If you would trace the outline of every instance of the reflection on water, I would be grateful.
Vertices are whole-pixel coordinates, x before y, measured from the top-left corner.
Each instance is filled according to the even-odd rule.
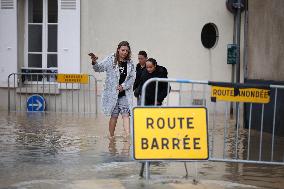
[[[114,158],[114,157],[118,158],[116,157],[122,157],[124,159],[128,159],[130,151],[130,139],[121,137],[122,139],[120,142],[119,137],[115,137],[117,138],[110,138],[109,141],[109,147],[108,145],[110,155]],[[118,144],[122,143],[123,145],[121,146],[123,146],[120,151],[118,151],[117,146]]]
[[[187,163],[191,176],[189,180],[184,179],[185,172],[183,163],[178,162],[172,163],[166,162],[151,164],[152,181],[150,185],[138,176],[141,164],[130,159],[130,141],[123,137],[123,130],[121,122],[118,123],[115,139],[108,139],[108,119],[102,116],[95,117],[87,115],[57,114],[53,113],[43,114],[13,113],[9,115],[2,111],[0,115],[0,188],[115,188],[182,188],[191,183],[195,168],[193,163]],[[215,163],[210,162],[198,163],[199,176],[202,184],[216,188],[251,188],[255,186],[267,188],[284,188],[284,166],[266,166],[250,164]],[[238,153],[239,157],[247,156],[247,132],[241,129],[239,138]],[[217,156],[223,153],[223,129],[217,130],[215,134],[214,153]],[[235,147],[233,143],[235,136],[229,128],[226,146],[227,156],[233,156]],[[283,145],[283,139],[277,139],[275,150],[275,158],[283,159],[283,151],[278,149]],[[258,149],[252,142],[250,155],[252,159]],[[263,158],[266,158],[267,146],[263,145]],[[251,133],[252,141],[258,141],[254,137],[258,138],[256,133]],[[265,137],[269,141],[271,136]]]

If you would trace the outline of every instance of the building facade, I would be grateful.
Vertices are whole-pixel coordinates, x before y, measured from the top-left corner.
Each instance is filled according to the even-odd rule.
[[[1,109],[5,109],[7,105],[6,98],[7,78],[10,73],[20,73],[24,70],[49,70],[59,73],[83,73],[94,74],[90,62],[88,52],[95,52],[101,59],[115,51],[118,43],[123,40],[129,41],[132,49],[132,58],[136,61],[139,50],[145,50],[149,56],[157,59],[158,63],[166,67],[169,72],[169,77],[199,80],[209,80],[230,82],[232,78],[232,65],[227,64],[227,45],[233,43],[234,25],[234,15],[226,9],[226,0],[181,0],[177,1],[169,0],[120,1],[114,0],[12,0],[0,0],[1,4],[0,11],[0,77]],[[266,1],[249,0],[247,18],[242,14],[241,33],[241,81],[248,79],[284,80],[283,75],[283,46],[281,34],[283,30],[283,14],[280,10],[272,11],[284,3],[280,0]],[[215,36],[208,36],[216,39],[212,48],[205,48],[201,40],[201,33],[207,23],[215,28]],[[96,74],[95,78],[104,79],[104,74]],[[269,22],[271,17],[275,22]],[[247,21],[247,29],[244,21]],[[269,35],[273,32],[273,38]],[[244,44],[244,38],[248,41]],[[262,15],[263,19],[259,19]],[[272,63],[268,63],[271,59]]]

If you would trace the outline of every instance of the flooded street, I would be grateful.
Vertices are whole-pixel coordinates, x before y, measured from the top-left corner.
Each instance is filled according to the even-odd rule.
[[[222,163],[206,162],[197,164],[199,173],[198,177],[200,181],[198,185],[193,185],[192,182],[194,173],[195,163],[187,163],[189,169],[190,175],[189,179],[184,178],[185,175],[184,164],[180,162],[175,162],[171,163],[165,162],[151,164],[151,180],[147,182],[139,177],[140,163],[131,160],[130,149],[130,142],[123,137],[123,131],[121,121],[118,124],[115,140],[109,140],[107,136],[108,132],[108,119],[100,114],[98,117],[86,115],[55,113],[47,113],[43,114],[37,113],[12,113],[0,112],[0,188],[18,188],[25,189],[48,188],[54,189],[61,188],[72,188],[76,189],[85,188],[152,188],[227,188],[284,188],[284,166],[226,163]]]

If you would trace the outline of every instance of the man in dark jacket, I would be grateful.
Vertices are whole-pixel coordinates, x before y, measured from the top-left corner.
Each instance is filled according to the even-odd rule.
[[[144,51],[140,51],[138,54],[138,59],[139,63],[136,66],[136,77],[133,87],[133,91],[135,91],[138,87],[140,83],[141,79],[142,72],[146,69],[147,53]],[[137,105],[140,105],[141,101],[140,103],[140,98],[138,95],[137,100]]]
[[[144,70],[141,76],[141,80],[139,86],[135,91],[135,96],[140,96],[142,92],[142,89],[143,85],[148,79],[153,78],[167,78],[168,74],[167,70],[165,67],[157,65],[157,63],[155,59],[151,58],[149,58],[146,63],[146,70]],[[158,82],[158,87],[157,97],[155,97],[156,92],[156,82],[152,82],[147,86],[145,96],[145,105],[162,105],[163,100],[167,97],[168,91],[168,84],[164,82]],[[156,104],[155,102],[156,99]]]

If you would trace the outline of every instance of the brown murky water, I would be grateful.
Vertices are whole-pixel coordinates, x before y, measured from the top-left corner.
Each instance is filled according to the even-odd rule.
[[[192,185],[195,163],[187,163],[189,167],[190,175],[188,179],[184,178],[185,172],[183,163],[179,162],[167,163],[169,162],[156,163],[151,166],[151,179],[148,183],[143,179],[139,178],[140,163],[131,160],[130,153],[130,143],[122,137],[123,133],[121,123],[118,124],[116,140],[110,141],[107,136],[108,132],[107,122],[107,118],[100,116],[97,117],[86,115],[51,113],[42,114],[16,113],[7,114],[6,112],[0,112],[0,188],[13,188],[25,189],[48,188],[54,189],[61,188],[139,188],[243,188],[284,188],[284,166],[257,165],[253,164],[220,163],[206,162],[197,164],[198,168],[200,184]]]

